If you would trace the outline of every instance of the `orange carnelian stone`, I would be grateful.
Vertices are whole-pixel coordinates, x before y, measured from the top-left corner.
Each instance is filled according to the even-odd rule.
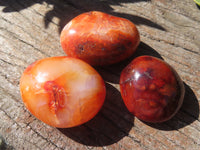
[[[117,17],[101,12],[95,11],[84,13],[76,17],[69,22],[62,30],[60,38],[62,47],[68,56],[73,56],[71,57],[79,58],[87,62],[92,65],[107,65],[112,64],[118,62],[127,58],[134,53],[140,41],[139,33],[136,27],[132,22],[128,20],[123,18]]]
[[[147,122],[161,122],[169,120],[170,118],[174,116],[181,106],[183,101],[184,93],[184,87],[183,83],[177,73],[168,64],[161,60],[157,58],[149,56],[140,56],[133,60],[122,72],[120,78],[120,84],[121,94],[125,104],[130,112],[140,119]]]
[[[104,102],[106,91],[104,82],[100,75],[88,64],[80,60],[74,58],[66,57],[52,57],[37,61],[28,67],[24,72],[22,76],[20,81],[20,85],[21,95],[25,105],[32,114],[45,123],[55,127],[64,128],[73,127],[84,123],[88,121],[94,117],[98,113]]]

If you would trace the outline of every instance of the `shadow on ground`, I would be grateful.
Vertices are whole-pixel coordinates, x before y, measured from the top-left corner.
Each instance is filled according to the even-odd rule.
[[[71,19],[80,14],[84,12],[91,11],[95,10],[104,12],[117,16],[126,18],[130,20],[136,24],[137,25],[144,24],[144,25],[153,27],[161,30],[165,30],[163,27],[155,23],[148,19],[144,18],[140,16],[133,15],[126,13],[122,13],[114,12],[112,7],[110,6],[113,5],[121,5],[122,1],[124,3],[138,3],[144,1],[151,1],[149,0],[118,0],[114,1],[102,0],[11,0],[7,1],[0,1],[0,6],[4,6],[3,11],[5,13],[14,12],[18,11],[19,12],[24,9],[31,7],[32,5],[39,4],[45,4],[47,7],[51,5],[53,8],[44,15],[44,24],[46,29],[50,23],[52,23],[53,18],[56,17],[59,19],[59,31],[60,33],[65,24],[69,22]],[[39,13],[41,12],[36,12]]]
[[[126,136],[130,133],[129,132],[134,125],[134,118],[127,110],[121,98],[120,93],[116,88],[109,84],[106,84],[107,95],[106,96],[105,102],[100,112],[90,121],[81,126],[65,129],[58,129],[60,132],[74,140],[85,145],[94,146],[103,146],[110,145],[117,142],[125,136]]]

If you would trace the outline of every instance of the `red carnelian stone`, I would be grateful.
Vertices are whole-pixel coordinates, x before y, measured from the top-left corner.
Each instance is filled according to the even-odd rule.
[[[136,27],[132,22],[128,20],[123,18],[117,17],[101,12],[95,11],[84,13],[76,17],[69,22],[62,30],[60,38],[62,47],[66,54],[73,57],[81,59],[87,62],[92,65],[107,65],[115,63],[125,59],[134,53],[140,41],[139,33]]]
[[[120,78],[120,84],[121,94],[125,104],[130,112],[138,118],[144,121],[149,122],[163,122],[168,120],[175,115],[176,112],[178,111],[182,104],[184,95],[184,87],[183,83],[177,73],[168,64],[161,60],[157,58],[149,56],[140,56],[133,60],[122,72]]]
[[[47,124],[55,127],[64,128],[72,127],[80,125],[88,121],[94,117],[98,113],[102,106],[104,102],[106,93],[105,85],[103,80],[96,70],[88,64],[81,60],[73,58],[67,57],[52,57],[39,60],[27,67],[22,76],[20,80],[20,89],[22,98],[25,105],[30,112],[39,119]]]

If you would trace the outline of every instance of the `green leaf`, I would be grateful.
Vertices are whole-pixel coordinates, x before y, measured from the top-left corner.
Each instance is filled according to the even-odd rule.
[[[198,4],[200,7],[200,0],[195,0],[193,1],[197,3],[195,4]]]

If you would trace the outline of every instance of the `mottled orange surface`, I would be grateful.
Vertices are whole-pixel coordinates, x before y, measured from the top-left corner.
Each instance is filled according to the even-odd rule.
[[[179,109],[182,104],[183,100],[184,92],[184,88],[183,83],[176,72],[165,62],[157,58],[149,56],[140,56],[133,60],[122,72],[120,78],[120,86],[123,99],[126,105],[130,112],[132,112],[135,116],[144,121],[151,122],[162,122],[170,119]]]
[[[29,111],[39,119],[44,122],[50,125],[55,127],[64,128],[76,126],[84,123],[88,121],[94,117],[98,112],[102,106],[104,102],[106,91],[103,79],[101,77],[91,66],[84,62],[80,60],[74,58],[66,57],[52,57],[37,61],[28,67],[24,72],[22,76],[20,81],[20,85],[21,95],[24,102]]]
[[[62,30],[60,38],[62,47],[68,56],[79,58],[93,65],[106,65],[115,63],[125,59],[134,53],[140,41],[139,33],[136,27],[132,22],[128,20],[123,18],[117,17],[104,13],[96,11],[92,11],[90,12],[84,13],[76,17],[69,22]]]

